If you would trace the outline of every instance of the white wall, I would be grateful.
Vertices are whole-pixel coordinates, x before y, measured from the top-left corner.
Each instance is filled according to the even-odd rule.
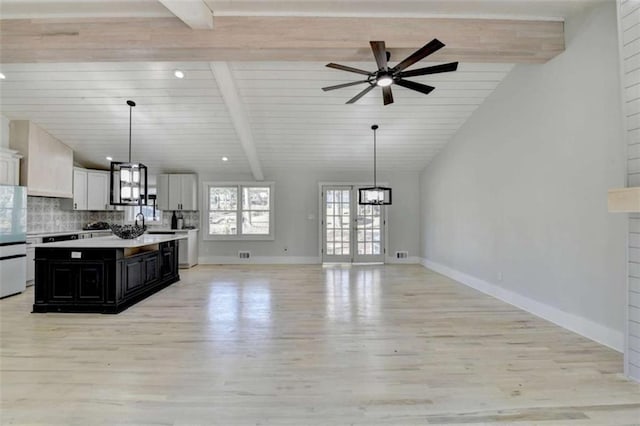
[[[201,241],[199,257],[202,263],[226,261],[237,259],[239,250],[250,250],[255,261],[291,263],[300,262],[318,262],[320,258],[319,245],[319,214],[318,195],[320,182],[362,182],[367,183],[370,178],[369,174],[357,173],[337,173],[302,170],[272,171],[265,169],[265,181],[275,181],[275,241]],[[419,172],[399,172],[389,173],[379,172],[378,181],[389,183],[393,190],[393,205],[388,208],[389,249],[388,254],[400,250],[409,250],[409,256],[419,257]],[[202,182],[211,181],[254,181],[250,175],[209,175],[199,174],[200,189],[202,193]],[[206,212],[201,208],[201,232],[205,231]],[[309,219],[309,215],[313,215],[313,219]]]
[[[565,52],[544,65],[517,65],[496,90],[474,114],[442,152],[427,167],[421,177],[422,209],[422,253],[427,265],[601,342],[621,350],[623,345],[626,280],[625,250],[626,246],[626,218],[607,213],[606,197],[608,188],[624,186],[626,165],[622,132],[615,2],[610,2],[566,22],[567,47]]]

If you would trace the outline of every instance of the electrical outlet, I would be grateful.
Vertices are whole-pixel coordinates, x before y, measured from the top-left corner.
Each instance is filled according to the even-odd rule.
[[[497,274],[497,279],[500,283],[503,279],[503,275],[502,271],[499,271]]]

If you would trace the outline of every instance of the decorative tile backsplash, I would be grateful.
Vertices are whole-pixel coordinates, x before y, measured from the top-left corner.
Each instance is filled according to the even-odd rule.
[[[189,226],[200,227],[200,218],[199,211],[184,211],[182,212],[176,212],[176,214],[181,213],[184,220],[184,226]],[[162,216],[162,227],[166,227],[169,228],[171,224],[171,219],[173,211],[163,211]]]
[[[41,197],[29,196],[27,202],[27,232],[31,233],[38,232],[46,232],[69,231],[80,230],[90,222],[99,221],[122,224],[125,214],[121,211],[72,211],[60,209],[60,198]]]

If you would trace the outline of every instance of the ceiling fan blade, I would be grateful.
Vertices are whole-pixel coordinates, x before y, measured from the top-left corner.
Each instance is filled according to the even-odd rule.
[[[338,64],[334,63],[330,63],[326,65],[327,67],[345,71],[361,74],[366,75],[370,75],[373,74],[367,71],[351,67]]]
[[[433,39],[432,41],[426,44],[422,47],[406,58],[394,67],[394,71],[401,71],[440,49],[445,46],[444,44],[437,39]]]
[[[351,104],[356,102],[370,91],[376,86],[372,84],[359,93],[354,97],[345,103],[347,104]]]
[[[322,88],[323,91],[328,91],[342,88],[360,84],[369,82],[369,80],[362,80],[360,81],[356,81],[337,85],[325,87]]]
[[[391,87],[387,86],[382,88],[384,103],[384,105],[392,104],[394,102]]]
[[[398,73],[398,77],[408,77],[425,75],[439,73],[456,71],[458,66],[458,61],[449,63],[433,66],[421,68],[409,71],[405,71]]]
[[[401,79],[397,79],[394,83],[406,88],[420,92],[426,94],[428,94],[435,89],[434,87],[415,82]]]
[[[387,56],[386,47],[384,41],[369,41],[379,70],[388,71]]]

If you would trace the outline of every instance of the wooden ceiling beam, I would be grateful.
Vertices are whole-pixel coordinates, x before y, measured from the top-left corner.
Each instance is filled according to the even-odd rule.
[[[177,18],[97,19],[55,20],[0,20],[0,63],[134,61],[358,61],[373,61],[369,45],[369,40],[384,40],[392,55],[392,63],[399,61],[433,38],[439,38],[447,46],[428,58],[433,61],[530,63],[544,63],[564,50],[563,22],[481,19],[420,18],[260,17],[221,16],[216,18],[215,28],[207,31],[194,31]]]
[[[213,17],[212,13],[203,0],[159,0],[165,7],[192,29],[201,30],[206,30],[213,29]]]

